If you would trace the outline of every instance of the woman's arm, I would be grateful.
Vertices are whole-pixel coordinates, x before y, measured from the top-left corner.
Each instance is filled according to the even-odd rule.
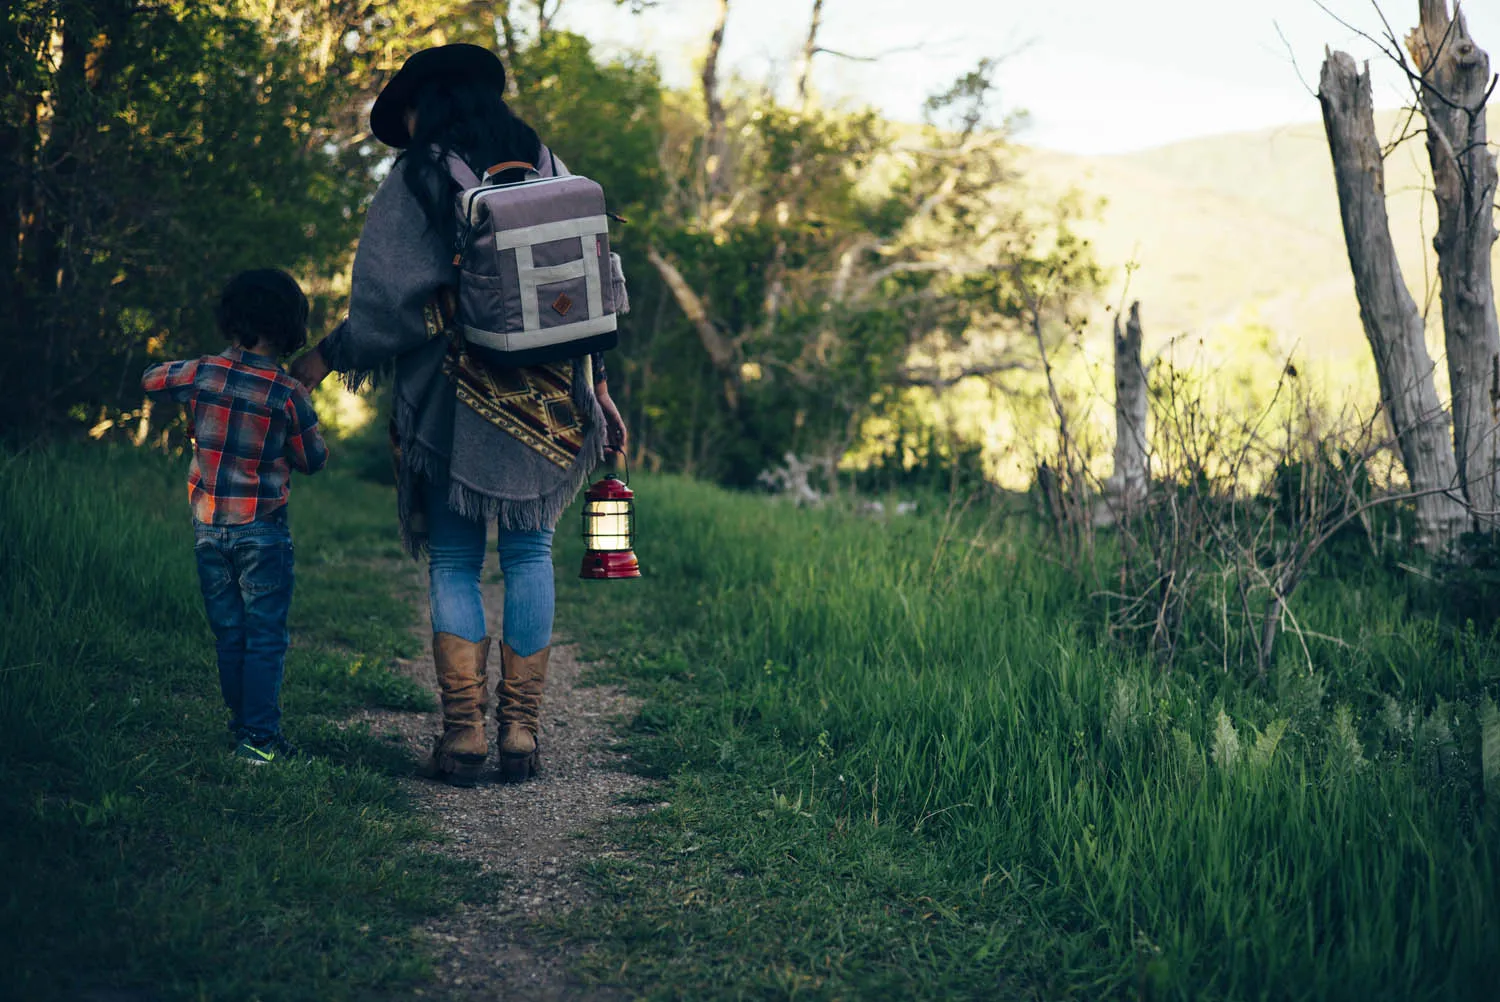
[[[609,393],[602,353],[596,353],[593,357],[594,389],[606,422],[606,448],[608,452],[624,454],[628,446],[628,430],[621,414]]]
[[[354,261],[348,318],[304,358],[313,358],[305,364],[310,376],[320,367],[356,375],[370,374],[393,358],[424,344],[429,338],[423,310],[440,288],[457,282],[446,236],[435,231],[404,180],[405,161],[400,161],[382,183],[370,205]]]

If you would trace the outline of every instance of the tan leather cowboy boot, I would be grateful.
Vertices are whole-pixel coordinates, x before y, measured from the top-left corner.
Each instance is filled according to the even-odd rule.
[[[550,646],[524,658],[518,655],[507,645],[502,644],[502,677],[497,690],[501,778],[506,782],[522,782],[538,773],[538,743],[537,738],[540,708],[550,655]]]
[[[451,633],[434,633],[433,651],[443,710],[443,729],[421,771],[428,778],[443,779],[455,786],[470,787],[475,785],[488,752],[485,728],[486,665],[491,643],[488,637],[479,642],[470,642]]]

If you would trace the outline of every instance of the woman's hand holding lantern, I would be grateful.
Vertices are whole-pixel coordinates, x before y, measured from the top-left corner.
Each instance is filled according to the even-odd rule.
[[[606,382],[601,381],[595,385],[596,394],[605,417],[607,440],[606,451],[619,455],[624,455],[628,444],[628,430],[618,408],[610,396]]]

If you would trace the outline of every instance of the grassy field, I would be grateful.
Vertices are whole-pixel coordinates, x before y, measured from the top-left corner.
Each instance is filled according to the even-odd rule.
[[[1101,261],[1116,277],[1106,301],[1114,302],[1126,292],[1142,301],[1148,354],[1184,333],[1209,339],[1209,352],[1242,359],[1252,350],[1241,344],[1245,327],[1261,323],[1274,332],[1280,352],[1296,351],[1300,361],[1346,366],[1352,360],[1372,374],[1345,250],[1331,163],[1316,101],[1309,98],[1308,121],[1260,131],[1204,137],[1126,155],[1080,156],[1025,150],[1020,161],[1029,181],[1050,192],[1072,188],[1104,203],[1095,218],[1081,225]],[[1391,151],[1385,165],[1392,234],[1406,281],[1421,305],[1436,274],[1431,242],[1436,222],[1426,150],[1420,136]],[[1376,132],[1384,141],[1400,137],[1407,116],[1388,110],[1377,115]],[[1441,357],[1441,325],[1434,299],[1430,335],[1436,357]],[[1500,130],[1500,106],[1490,108],[1490,136]],[[1098,327],[1108,355],[1107,323]],[[1126,264],[1139,266],[1127,276]]]
[[[140,990],[139,999],[359,999],[422,979],[427,962],[411,945],[413,923],[457,893],[439,859],[413,849],[425,831],[397,794],[389,771],[405,768],[405,757],[365,731],[340,730],[332,723],[360,705],[413,706],[427,698],[383,667],[394,653],[411,653],[412,608],[369,563],[395,551],[387,492],[334,473],[296,486],[293,515],[298,577],[285,703],[288,734],[318,755],[309,764],[255,771],[233,760],[197,585],[181,460],[95,448],[0,455],[0,862],[0,996],[19,999],[89,998],[93,989]]]
[[[553,921],[556,935],[598,945],[584,974],[655,998],[1500,999],[1500,823],[1493,797],[1500,767],[1500,647],[1489,632],[1450,623],[1442,596],[1374,564],[1308,582],[1295,608],[1305,628],[1342,640],[1311,640],[1312,667],[1290,643],[1266,686],[1188,659],[1167,673],[1101,641],[1097,610],[1023,518],[986,525],[933,514],[881,522],[840,512],[805,513],[670,477],[640,480],[642,582],[585,585],[573,577],[580,551],[572,516],[559,528],[559,625],[647,700],[627,737],[641,767],[662,780],[647,796],[671,805],[614,832],[626,849],[591,866],[597,904]],[[462,892],[391,779],[407,763],[374,735],[334,725],[359,705],[413,706],[421,697],[384,667],[411,646],[412,609],[384,569],[395,552],[388,492],[337,473],[298,484],[294,514],[299,579],[286,701],[290,731],[319,757],[301,768],[247,771],[231,760],[195,583],[179,461],[121,451],[77,449],[5,455],[0,477],[0,919],[8,998],[88,998],[91,988],[144,989],[143,999],[356,999],[407,996],[427,969],[411,928]]]
[[[578,593],[563,614],[598,656],[614,659],[649,699],[633,738],[637,758],[663,779],[668,809],[620,835],[636,853],[595,867],[604,903],[566,923],[569,933],[603,942],[594,977],[625,980],[651,998],[1500,999],[1500,816],[1483,794],[1480,730],[1500,757],[1500,721],[1480,696],[1500,683],[1494,638],[1444,624],[1436,600],[1376,567],[1309,584],[1295,610],[1307,628],[1346,642],[1312,641],[1312,669],[1292,644],[1266,687],[1190,662],[1168,673],[1102,644],[1090,603],[1049,558],[1047,542],[1019,523],[977,539],[934,518],[876,522],[849,515],[805,513],[674,479],[653,479],[640,489],[642,581]]]

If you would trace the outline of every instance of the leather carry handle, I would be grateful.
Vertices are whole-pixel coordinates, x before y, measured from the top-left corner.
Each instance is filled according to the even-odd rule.
[[[490,167],[483,173],[483,180],[487,181],[493,176],[510,169],[523,169],[529,171],[535,171],[535,166],[529,162],[519,161],[506,161]]]

